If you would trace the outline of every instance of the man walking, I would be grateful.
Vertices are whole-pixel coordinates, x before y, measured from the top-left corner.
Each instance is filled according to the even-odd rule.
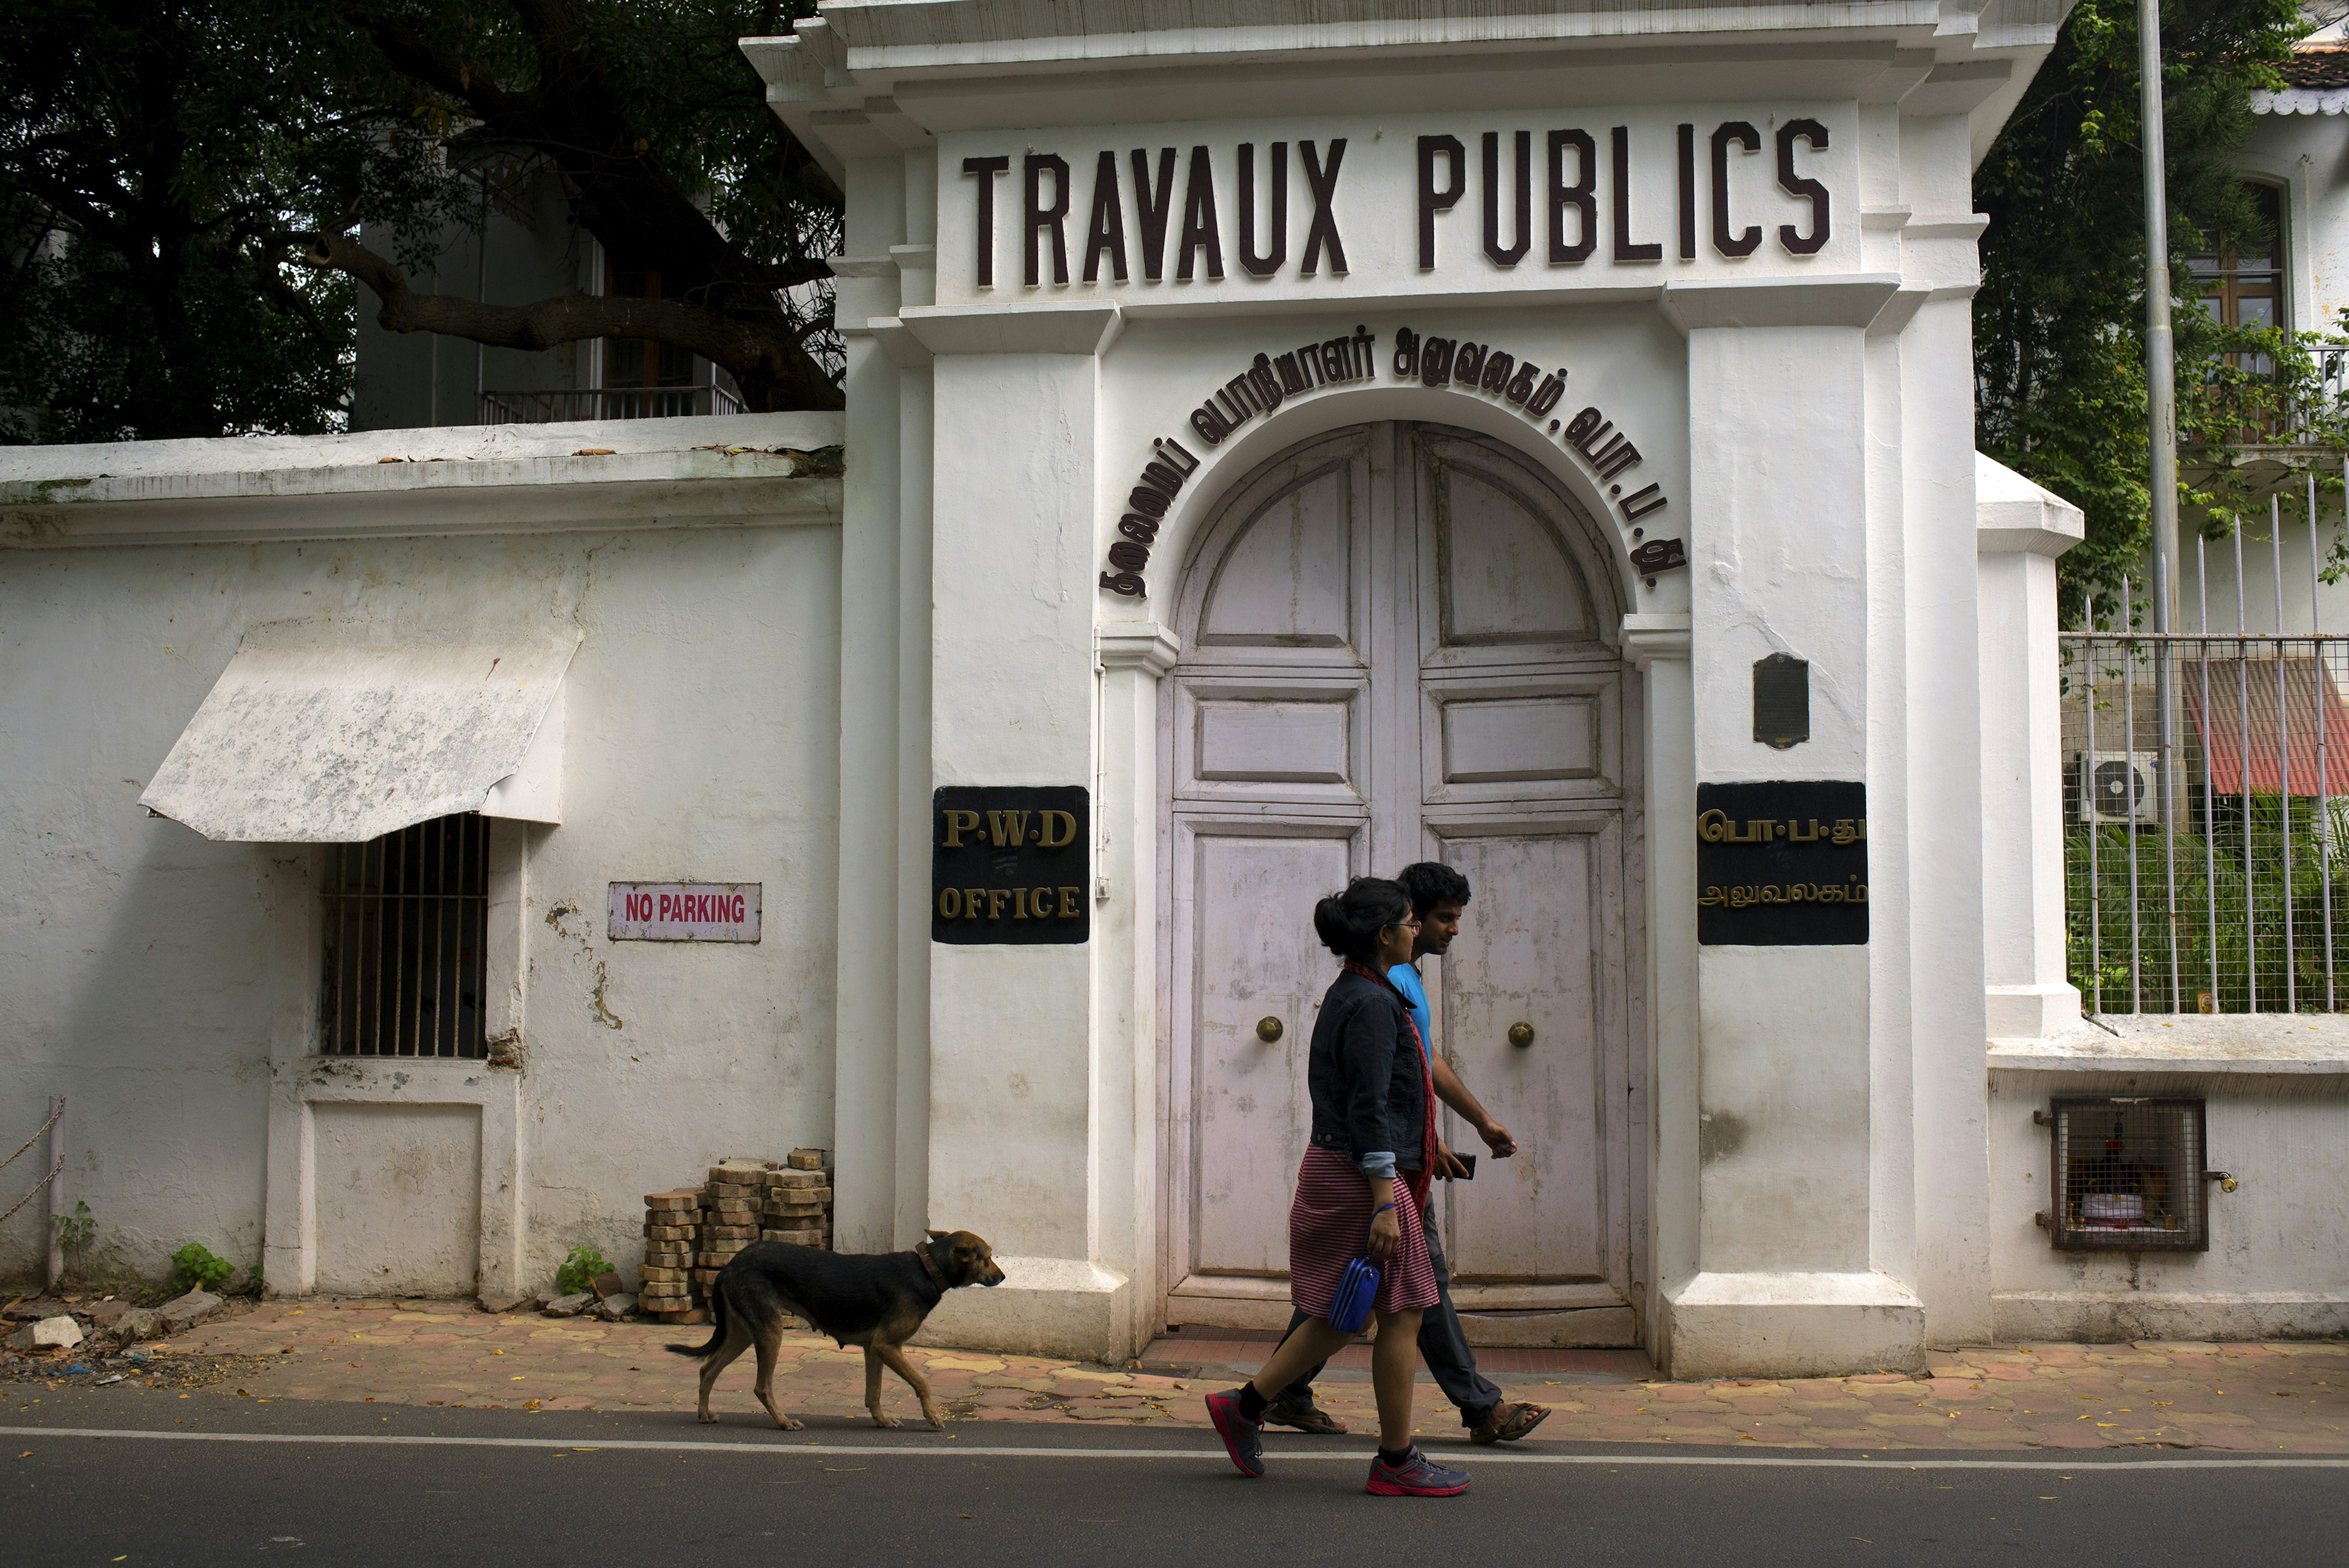
[[[1459,1079],[1443,1054],[1433,1052],[1431,1012],[1417,961],[1444,954],[1459,931],[1471,885],[1461,873],[1439,863],[1423,862],[1407,867],[1394,878],[1409,894],[1421,926],[1411,963],[1394,965],[1388,977],[1405,998],[1429,1060],[1437,1096],[1474,1127],[1496,1159],[1516,1152],[1516,1141]],[[1417,1343],[1423,1358],[1442,1389],[1459,1409],[1473,1441],[1482,1444],[1519,1440],[1550,1414],[1545,1406],[1503,1400],[1501,1389],[1479,1373],[1451,1298],[1449,1271],[1437,1231],[1433,1202],[1422,1212],[1428,1251],[1434,1271],[1439,1302],[1423,1314]],[[1342,1434],[1347,1428],[1314,1403],[1312,1383],[1323,1368],[1315,1366],[1301,1376],[1266,1407],[1263,1421],[1316,1434]],[[1449,1179],[1467,1173],[1450,1150],[1438,1144],[1436,1173]],[[1292,1334],[1306,1315],[1299,1310],[1288,1326]]]

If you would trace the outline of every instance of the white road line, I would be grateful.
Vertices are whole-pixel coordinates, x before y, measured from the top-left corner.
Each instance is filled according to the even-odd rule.
[[[574,1451],[650,1451],[683,1455],[700,1452],[771,1456],[1137,1459],[1226,1462],[1217,1448],[1119,1449],[959,1445],[854,1445],[821,1442],[611,1439],[564,1440],[551,1438],[218,1432],[0,1426],[12,1441],[56,1438],[253,1444],[499,1448]],[[2349,1457],[2147,1458],[2119,1460],[2075,1456],[2061,1459],[1917,1457],[1913,1459],[1815,1457],[1787,1453],[1743,1455],[1552,1453],[1514,1451],[1464,1455],[1470,1464],[1838,1469],[1916,1470],[1975,1469],[2091,1473],[2165,1469],[2349,1469]],[[1275,1460],[1367,1462],[1370,1451],[1283,1449],[1267,1450]]]

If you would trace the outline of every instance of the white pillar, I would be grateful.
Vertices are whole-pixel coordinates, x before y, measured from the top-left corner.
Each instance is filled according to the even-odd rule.
[[[1129,1312],[1116,1352],[1138,1355],[1162,1325],[1155,1320],[1169,1282],[1160,1277],[1160,1109],[1157,1064],[1161,1028],[1157,964],[1159,944],[1158,786],[1160,681],[1181,653],[1175,636],[1153,621],[1103,625],[1095,634],[1101,688],[1099,762],[1095,798],[1100,826],[1094,931],[1096,1087],[1092,1119],[1092,1179],[1096,1194],[1092,1256],[1130,1276]]]
[[[1982,733],[1988,711],[1977,663],[1962,652],[1982,634],[1973,567],[1973,388],[1971,374],[1972,244],[1970,236],[1933,242],[1953,280],[1920,305],[1897,338],[1900,382],[1902,707],[1905,957],[1905,1105],[1880,1104],[1877,1262],[1908,1281],[1923,1304],[1929,1345],[1979,1344],[1992,1333],[1988,1064],[1982,1014],[1983,861]],[[1896,1251],[1887,1235],[1897,1217],[1905,1245]],[[1896,1148],[1904,1180],[1885,1174]]]
[[[1896,278],[1862,276],[1765,286],[1668,286],[1663,311],[1687,335],[1691,428],[1714,435],[1692,450],[1690,488],[1694,779],[1705,783],[1869,779],[1869,375],[1864,331],[1898,290]],[[1912,1290],[1876,1267],[1870,1238],[1872,1095],[1870,948],[1858,946],[1697,946],[1696,1270],[1659,1278],[1667,1304],[1669,1371],[1678,1378],[1735,1371],[1795,1375],[1916,1364],[1922,1352],[1922,1310]],[[1809,662],[1810,740],[1783,752],[1754,739],[1751,694],[1755,660],[1781,651]],[[1660,845],[1694,833],[1694,820],[1659,813],[1650,828]],[[1659,1136],[1683,1086],[1659,1077]]]
[[[934,355],[931,713],[932,785],[1082,784],[1093,793],[1096,878],[1102,874],[1101,830],[1117,837],[1119,820],[1099,793],[1097,707],[1108,699],[1092,669],[1101,533],[1095,503],[1098,356],[1120,325],[1115,307],[906,307],[902,325]],[[1136,1308],[1132,1272],[1137,1161],[1148,1161],[1133,1116],[1133,1043],[1118,1019],[1132,1008],[1102,987],[1100,947],[1137,917],[1114,880],[1112,908],[1094,902],[1094,939],[1088,945],[930,946],[928,1224],[975,1231],[991,1243],[1008,1280],[994,1289],[954,1293],[931,1316],[925,1338],[1023,1352],[1096,1357],[1131,1353]]]
[[[1982,827],[1984,866],[1983,931],[1988,1035],[1992,1038],[2045,1038],[2079,1026],[2082,996],[2065,979],[2060,686],[2056,557],[2085,536],[2082,511],[1987,457],[1976,456],[1976,540],[1980,604],[1979,662],[1982,696]]]
[[[1623,653],[1641,672],[1646,746],[1644,816],[1648,850],[1649,1097],[1652,1122],[1649,1174],[1650,1278],[1666,1282],[1685,1280],[1698,1271],[1699,1075],[1697,998],[1691,979],[1696,972],[1694,834],[1682,828],[1695,820],[1694,695],[1690,665],[1690,616],[1676,614],[1628,614],[1622,623]],[[1661,1292],[1652,1290],[1641,1303],[1644,1341],[1661,1365],[1669,1366],[1671,1320]]]
[[[850,164],[848,254],[831,259],[837,284],[835,315],[845,345],[848,411],[841,555],[840,776],[834,992],[834,1246],[843,1252],[888,1251],[899,1245],[899,849],[901,491],[899,369],[870,325],[874,317],[894,318],[899,305],[896,267],[887,249],[903,239],[902,161],[882,157]]]

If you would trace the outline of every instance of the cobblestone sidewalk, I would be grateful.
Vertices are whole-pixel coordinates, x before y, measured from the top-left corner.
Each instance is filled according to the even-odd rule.
[[[1641,1442],[1886,1450],[2202,1449],[2291,1454],[2349,1454],[2349,1342],[2263,1344],[2024,1345],[1939,1353],[1927,1377],[1878,1374],[1837,1379],[1606,1384],[1555,1382],[1520,1374],[1506,1392],[1554,1407],[1539,1442]],[[172,1340],[172,1354],[249,1357],[233,1384],[250,1397],[527,1409],[691,1409],[696,1366],[662,1349],[666,1341],[706,1338],[707,1330],[481,1314],[468,1303],[268,1303]],[[1203,1382],[1025,1357],[912,1349],[953,1421],[1086,1421],[1185,1428],[1204,1427]],[[780,1402],[815,1428],[863,1426],[863,1355],[808,1334],[786,1334],[778,1376]],[[727,1421],[765,1421],[750,1393],[754,1359],[746,1355],[725,1373],[713,1406]],[[1328,1381],[1322,1402],[1361,1433],[1374,1424],[1368,1383]],[[1423,1382],[1418,1406],[1423,1432],[1441,1438],[1458,1431],[1438,1392]],[[918,1426],[914,1397],[893,1375],[884,1384],[887,1409]]]

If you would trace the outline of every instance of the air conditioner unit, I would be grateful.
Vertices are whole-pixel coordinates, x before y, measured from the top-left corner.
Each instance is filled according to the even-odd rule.
[[[2096,822],[2105,824],[2147,823],[2158,821],[2158,753],[2143,751],[2087,753],[2075,751],[2065,793],[2066,819],[2075,823]]]

